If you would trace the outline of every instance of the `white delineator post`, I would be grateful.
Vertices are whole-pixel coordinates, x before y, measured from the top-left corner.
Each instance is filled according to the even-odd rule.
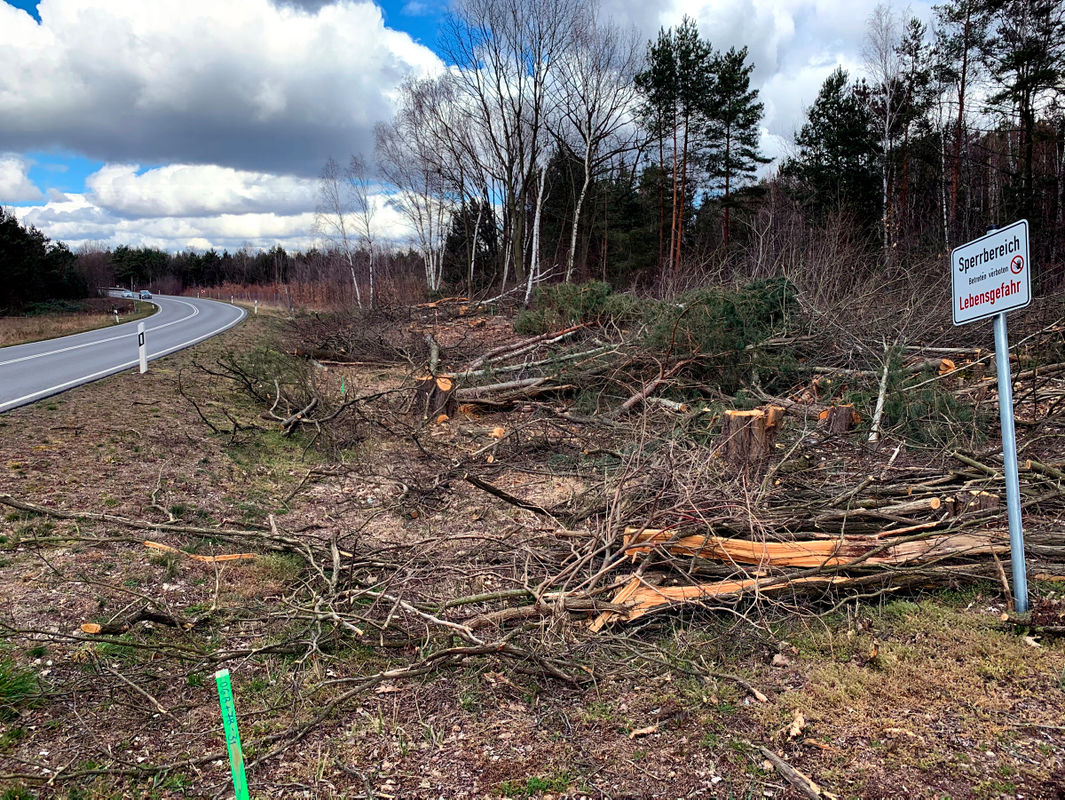
[[[1031,301],[1030,269],[1027,220],[1022,220],[1001,229],[992,230],[985,236],[954,249],[951,255],[953,321],[956,326],[993,316],[1004,471],[1010,541],[1014,605],[1017,613],[1028,611],[1028,599],[1012,389],[1006,317],[1008,311],[1026,307]]]
[[[147,371],[147,356],[145,338],[145,324],[142,322],[138,324],[138,340],[139,362],[139,370],[142,375]]]

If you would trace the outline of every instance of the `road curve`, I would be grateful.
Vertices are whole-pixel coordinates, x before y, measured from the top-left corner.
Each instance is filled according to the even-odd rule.
[[[114,326],[34,343],[0,348],[0,413],[138,365],[137,322],[130,322]],[[152,300],[159,308],[157,313],[144,320],[148,359],[153,360],[198,343],[235,325],[247,315],[244,310],[228,304],[211,300],[157,295]]]

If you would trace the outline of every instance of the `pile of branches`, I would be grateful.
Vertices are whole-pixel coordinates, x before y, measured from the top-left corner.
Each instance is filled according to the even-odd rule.
[[[497,597],[474,592],[476,603],[434,593],[432,580],[402,598],[416,609],[443,612],[438,624],[462,632],[560,614],[585,616],[594,629],[683,603],[738,606],[766,596],[828,595],[841,588],[871,586],[884,591],[980,577],[1005,579],[1000,557],[1007,550],[1001,467],[992,454],[962,448],[966,427],[959,424],[950,463],[917,463],[903,436],[892,429],[892,407],[930,390],[974,412],[997,399],[987,373],[988,354],[964,348],[832,347],[821,337],[775,316],[773,302],[758,307],[767,324],[747,326],[739,345],[720,352],[699,351],[693,343],[707,325],[695,305],[659,306],[669,324],[644,322],[627,329],[610,319],[580,319],[533,335],[513,336],[466,359],[467,308],[458,300],[441,323],[441,305],[415,310],[407,333],[422,337],[422,357],[413,359],[407,384],[384,392],[355,396],[325,408],[312,376],[298,401],[246,375],[230,375],[258,397],[286,432],[323,425],[349,411],[416,444],[421,467],[399,481],[403,501],[443,506],[459,485],[471,486],[551,523],[560,538],[503,558],[534,560],[538,568],[522,567],[521,589],[511,586]],[[542,470],[543,451],[560,448],[611,456],[610,468],[568,503],[546,508],[495,481],[500,470]],[[1057,425],[1065,402],[1065,365],[1053,364],[1017,370],[1018,403],[1031,403],[1030,425]],[[433,426],[458,416],[501,412],[523,415],[471,453],[427,435]],[[1025,507],[1042,514],[1062,511],[1062,468],[1045,457],[1026,458]],[[1029,534],[1029,550],[1054,572],[1065,551],[1037,525]],[[1063,331],[1054,323],[1020,342],[1050,352]],[[730,314],[777,288],[758,286],[753,301],[714,300]],[[701,381],[710,369],[732,377],[732,393]],[[769,360],[790,366],[788,385],[762,371]],[[329,618],[355,629],[367,624],[332,607]],[[855,351],[879,355],[879,363],[855,365]],[[864,391],[868,408],[843,402]],[[929,429],[935,421],[910,412],[917,424]],[[410,581],[393,576],[385,585],[412,587]],[[647,346],[657,335],[666,347],[654,353]],[[853,429],[863,416],[872,417],[867,427]],[[473,605],[472,617],[453,611]]]

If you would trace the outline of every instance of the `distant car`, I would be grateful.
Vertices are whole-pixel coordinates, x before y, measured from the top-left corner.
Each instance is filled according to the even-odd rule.
[[[140,290],[139,295],[140,299],[152,299],[152,294],[147,290]]]
[[[134,299],[135,297],[134,293],[131,291],[127,290],[122,293],[122,297],[125,299]]]

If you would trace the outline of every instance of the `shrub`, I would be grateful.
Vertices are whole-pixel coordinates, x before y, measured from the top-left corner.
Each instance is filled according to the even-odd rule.
[[[767,388],[785,387],[792,382],[798,366],[795,355],[786,349],[774,351],[752,347],[784,329],[796,306],[793,285],[783,277],[753,282],[739,288],[705,288],[686,293],[674,303],[635,297],[627,293],[614,293],[607,283],[561,284],[536,289],[534,308],[519,312],[514,321],[515,332],[525,335],[535,335],[583,322],[631,329],[643,326],[640,343],[653,352],[694,359],[687,372],[692,378],[719,386],[732,394],[749,378],[765,379]]]
[[[532,310],[520,312],[515,320],[515,331],[532,335],[574,325],[583,322],[602,321],[610,298],[614,296],[611,286],[605,282],[593,281],[585,283],[565,283],[538,287],[534,293]]]
[[[681,296],[675,304],[658,303],[648,309],[651,318],[646,339],[647,345],[654,350],[695,358],[700,366],[692,371],[701,378],[711,381],[728,393],[734,393],[755,370],[774,374],[778,381],[788,382],[795,369],[788,354],[771,356],[760,348],[753,347],[784,327],[795,305],[793,288],[785,278],[775,278],[753,282],[736,290],[716,288],[696,290]]]

